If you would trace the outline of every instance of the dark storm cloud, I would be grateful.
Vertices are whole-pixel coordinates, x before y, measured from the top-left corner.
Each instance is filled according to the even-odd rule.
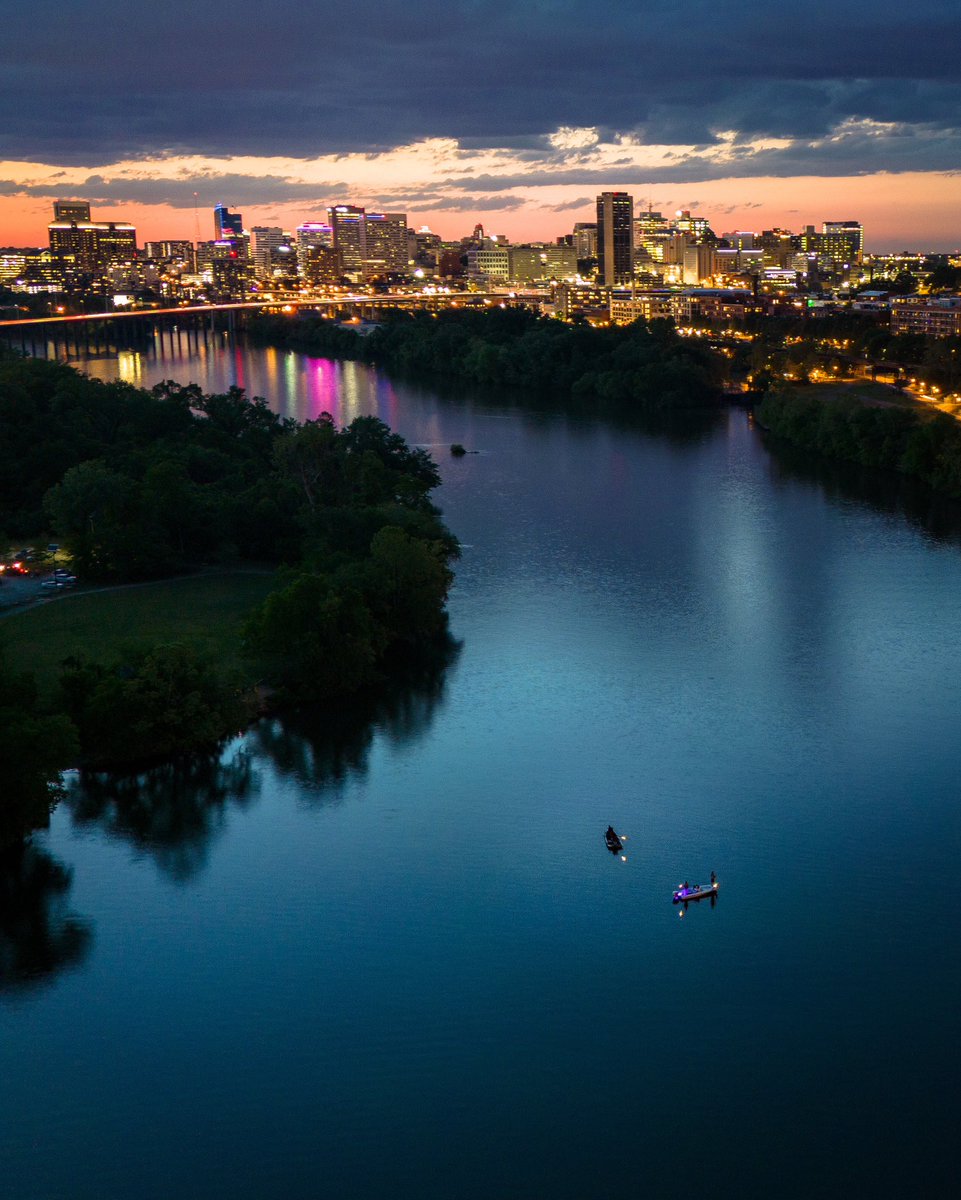
[[[74,194],[101,208],[130,203],[164,204],[177,208],[192,208],[196,202],[206,208],[224,198],[232,204],[263,205],[296,200],[325,204],[330,198],[342,195],[348,190],[347,184],[340,182],[303,183],[278,176],[258,176],[213,172],[179,178],[124,178],[112,180],[96,174],[66,186]],[[33,184],[0,179],[0,195],[23,195],[33,197],[62,197],[65,184]]]
[[[961,43],[961,3],[949,0],[810,0],[805,3],[689,0],[538,0],[366,0],[362,22],[339,5],[288,0],[233,0],[228,9],[174,0],[147,6],[124,0],[86,0],[72,7],[55,0],[0,0],[0,157],[93,166],[160,153],[240,154],[303,157],[356,150],[373,152],[429,136],[454,136],[466,149],[502,148],[533,162],[552,155],[544,137],[559,126],[597,126],[609,135],[632,131],[648,142],[710,145],[722,129],[817,142],[848,117],[926,126],[931,135],[911,154],[892,143],[902,161],[943,167],[946,143],[938,132],[958,126],[961,101],[957,48]]]

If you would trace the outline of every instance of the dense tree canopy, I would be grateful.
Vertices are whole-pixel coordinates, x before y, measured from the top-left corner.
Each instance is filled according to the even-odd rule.
[[[952,497],[961,498],[961,424],[954,417],[940,413],[933,415],[902,406],[869,406],[856,399],[822,398],[818,395],[785,393],[775,389],[767,394],[758,410],[758,418],[771,432],[817,453],[867,466],[894,470],[920,479],[931,487]]]
[[[603,411],[632,412],[698,407],[715,401],[719,391],[719,362],[706,348],[679,336],[670,321],[637,322],[627,327],[595,328],[586,323],[568,324],[540,316],[523,307],[495,307],[488,310],[444,310],[435,316],[427,312],[399,313],[364,337],[323,318],[257,317],[250,322],[251,334],[261,340],[323,354],[381,364],[399,373],[507,389],[553,398],[558,404],[576,403]]]
[[[152,579],[235,560],[283,568],[279,588],[249,620],[247,650],[286,697],[319,699],[350,694],[379,680],[393,649],[434,639],[444,632],[450,560],[458,549],[429,498],[440,477],[427,451],[412,448],[376,417],[360,417],[338,430],[329,414],[299,427],[235,388],[213,396],[169,381],[149,391],[89,379],[61,364],[10,357],[0,360],[0,532],[13,539],[56,537],[86,581],[123,582]],[[56,712],[42,712],[29,680],[2,675],[0,734],[2,759],[18,794],[38,796],[78,747],[87,763],[145,759],[209,745],[244,722],[253,700],[220,667],[186,646],[167,643],[110,661],[89,662],[80,648],[64,663]]]

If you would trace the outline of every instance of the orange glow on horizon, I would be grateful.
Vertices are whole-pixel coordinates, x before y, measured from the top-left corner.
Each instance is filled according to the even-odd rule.
[[[630,187],[637,210],[650,206],[667,214],[684,207],[708,217],[715,232],[780,227],[798,231],[809,223],[820,229],[822,220],[859,219],[865,228],[865,247],[868,252],[890,252],[905,249],[947,252],[961,249],[958,179],[942,174],[909,173],[874,176],[730,179],[657,188]],[[595,220],[593,200],[575,208],[553,209],[583,199],[588,189],[582,185],[517,189],[507,194],[523,201],[520,206],[505,210],[456,211],[442,207],[419,212],[406,209],[411,229],[426,225],[449,241],[470,234],[475,224],[518,241],[550,241],[572,230],[574,222]],[[138,243],[166,238],[196,239],[194,208],[136,203],[98,207],[94,200],[91,213],[96,220],[131,221],[137,228]],[[0,196],[0,246],[46,246],[48,222],[52,220],[52,198]],[[242,212],[247,230],[258,224],[279,225],[289,230],[324,213],[300,202],[252,206],[225,198],[224,202]],[[199,208],[200,239],[213,238],[213,204]],[[63,198],[83,199],[83,190],[66,185]],[[355,190],[348,200],[363,205],[365,198]]]

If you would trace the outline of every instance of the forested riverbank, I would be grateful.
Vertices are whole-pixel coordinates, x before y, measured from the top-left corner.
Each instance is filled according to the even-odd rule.
[[[956,499],[961,497],[961,422],[952,416],[899,405],[868,404],[857,398],[821,394],[816,388],[773,389],[764,396],[756,411],[759,422],[773,434],[813,453],[869,467],[894,471],[918,479],[940,493]]]
[[[587,324],[569,324],[540,316],[527,308],[493,308],[481,310],[446,309],[435,315],[425,311],[391,314],[391,318],[364,335],[327,318],[259,315],[250,319],[247,332],[255,343],[289,348],[311,354],[372,363],[404,377],[448,381],[549,399],[557,407],[577,407],[608,414],[650,413],[715,405],[721,394],[721,362],[706,346],[680,336],[670,321],[638,322],[626,327],[595,328]]]
[[[241,622],[233,603],[219,636],[235,639],[231,654],[206,652],[192,637],[177,638],[151,608],[152,588],[129,590],[123,605],[139,617],[136,639],[118,621],[116,637],[99,638],[92,656],[83,623],[111,620],[96,592],[56,600],[79,618],[61,637],[64,652],[55,684],[38,687],[17,645],[29,635],[32,611],[9,616],[0,633],[0,803],[7,811],[42,803],[49,783],[70,761],[96,765],[141,761],[205,747],[244,725],[270,695],[273,705],[328,701],[377,687],[397,661],[446,637],[446,598],[457,545],[429,497],[441,480],[429,454],[408,445],[376,417],[359,417],[340,430],[327,415],[298,426],[234,387],[219,395],[168,382],[148,392],[122,383],[104,384],[54,362],[7,358],[0,361],[0,542],[41,544],[54,537],[84,584],[158,580],[253,564],[261,574],[275,572],[275,583]]]
[[[426,312],[398,313],[366,334],[320,317],[257,315],[247,327],[252,341],[312,354],[376,364],[401,376],[500,389],[558,409],[583,408],[615,418],[691,414],[717,404],[723,370],[720,357],[702,341],[681,337],[669,321],[637,322],[627,327],[597,328],[545,319],[524,308],[443,311],[435,316]],[[866,403],[861,398],[825,397],[816,387],[791,389],[775,387],[764,396],[757,410],[759,419],[770,432],[816,454],[906,474],[951,497],[961,497],[961,424],[953,418],[900,406]]]

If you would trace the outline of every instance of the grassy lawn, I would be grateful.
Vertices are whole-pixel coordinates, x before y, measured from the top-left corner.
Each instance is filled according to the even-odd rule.
[[[59,663],[68,656],[82,654],[95,661],[112,661],[129,648],[173,641],[189,642],[231,668],[245,668],[239,654],[239,630],[249,610],[269,593],[275,580],[273,574],[238,571],[60,596],[37,607],[10,615],[0,623],[0,635],[6,644],[11,667],[33,672],[42,691],[49,691],[57,679]]]
[[[859,380],[852,382],[839,382],[815,383],[792,389],[795,395],[802,396],[808,395],[819,400],[856,399],[868,405],[892,405],[922,409],[926,407],[909,393],[900,391],[891,386],[869,380]]]

